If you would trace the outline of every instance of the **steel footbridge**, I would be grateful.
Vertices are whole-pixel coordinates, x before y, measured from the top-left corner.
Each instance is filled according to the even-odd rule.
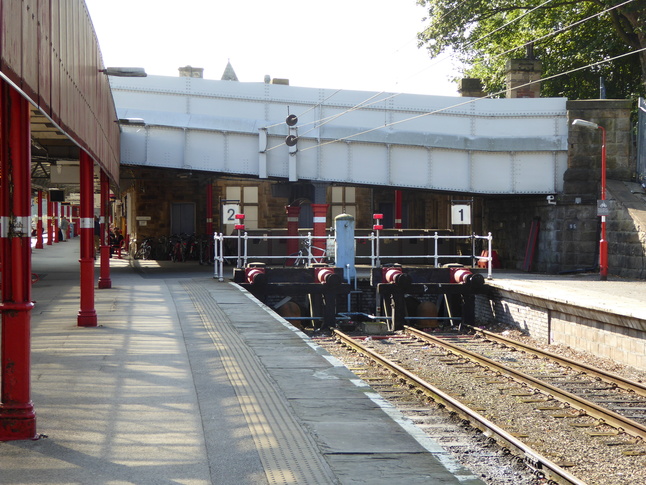
[[[143,78],[111,78],[111,86],[121,127],[121,163],[127,165],[162,167],[296,181],[397,187],[477,194],[548,194],[560,192],[567,164],[568,130],[565,98],[513,99],[484,99],[306,88],[278,84],[207,80],[199,78],[150,76]]]

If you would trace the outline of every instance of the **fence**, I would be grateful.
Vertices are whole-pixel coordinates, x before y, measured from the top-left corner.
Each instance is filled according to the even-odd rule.
[[[369,244],[370,251],[366,255],[356,254],[355,261],[367,260],[366,264],[373,268],[379,266],[384,262],[422,261],[437,267],[446,262],[454,263],[463,261],[474,266],[478,263],[487,265],[488,278],[492,278],[492,237],[490,232],[487,236],[455,236],[437,233],[417,235],[380,235],[379,230],[362,236],[355,236],[355,246],[359,243]],[[330,261],[334,259],[335,239],[326,235],[326,248],[315,247],[314,242],[322,239],[311,234],[295,236],[250,235],[240,230],[240,234],[228,236],[218,232],[214,235],[215,261],[214,277],[223,280],[225,263],[241,268],[246,266],[252,256],[254,262],[264,262],[268,264],[277,262],[281,265],[294,265],[289,263],[299,261],[310,265],[316,262]],[[432,254],[383,254],[382,247],[389,242],[407,240],[427,241],[432,243]],[[259,254],[250,250],[256,240],[257,246],[259,239],[266,244],[261,247],[271,247],[272,240],[285,242],[290,239],[299,239],[299,252],[290,254]],[[440,254],[441,241],[465,240],[470,248],[469,255],[458,252],[454,254]],[[476,255],[478,241],[485,242],[487,249]],[[425,248],[429,245],[419,245]]]

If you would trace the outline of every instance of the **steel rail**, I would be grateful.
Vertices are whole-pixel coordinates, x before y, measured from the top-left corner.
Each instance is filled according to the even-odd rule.
[[[580,371],[609,383],[614,384],[623,389],[630,390],[642,396],[646,396],[646,385],[628,380],[616,374],[579,363],[570,359],[554,354],[550,352],[535,348],[521,342],[503,337],[489,331],[471,326],[466,327],[485,336],[486,338],[540,357],[546,357],[567,367]]]
[[[416,329],[404,326],[405,332],[418,338],[445,348],[455,354],[477,363],[496,372],[507,375],[518,382],[524,383],[540,390],[599,420],[623,431],[632,436],[642,439],[646,439],[646,426],[640,424],[615,412],[604,408],[583,398],[542,381],[520,371],[511,368],[487,358]]]
[[[483,432],[485,436],[493,439],[506,448],[515,450],[523,456],[525,463],[537,472],[562,485],[586,485],[585,483],[572,475],[516,438],[512,435],[483,416],[416,375],[376,352],[366,347],[349,336],[338,330],[334,329],[334,335],[344,344],[386,368],[413,387],[420,389],[424,394],[459,415],[460,418],[467,421]]]

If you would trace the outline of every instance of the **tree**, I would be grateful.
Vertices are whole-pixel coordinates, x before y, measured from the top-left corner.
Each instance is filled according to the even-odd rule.
[[[541,91],[546,96],[563,96],[573,99],[599,97],[599,78],[604,77],[608,98],[626,98],[644,94],[646,79],[646,50],[605,63],[600,62],[631,52],[646,48],[646,0],[591,0],[480,0],[418,0],[418,4],[428,7],[428,27],[419,34],[420,46],[426,46],[432,58],[446,51],[454,52],[465,66],[464,75],[482,79],[486,91],[492,93],[504,93],[505,66],[508,59],[526,57],[529,50],[543,64],[543,78],[570,72],[541,83]],[[625,4],[602,14],[607,9],[621,3]],[[588,65],[593,66],[580,70],[575,69]]]

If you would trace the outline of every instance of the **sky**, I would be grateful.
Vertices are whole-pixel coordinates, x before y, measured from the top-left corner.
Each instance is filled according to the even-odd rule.
[[[450,78],[459,76],[457,65],[449,58],[431,60],[424,48],[418,48],[416,36],[424,27],[425,9],[414,0],[103,0],[85,0],[95,28],[106,67],[143,67],[149,75],[178,76],[178,67],[187,65],[204,68],[204,78],[220,80],[229,60],[241,82],[262,82],[266,74],[273,78],[288,78],[291,86],[451,96],[458,96],[457,86]]]

